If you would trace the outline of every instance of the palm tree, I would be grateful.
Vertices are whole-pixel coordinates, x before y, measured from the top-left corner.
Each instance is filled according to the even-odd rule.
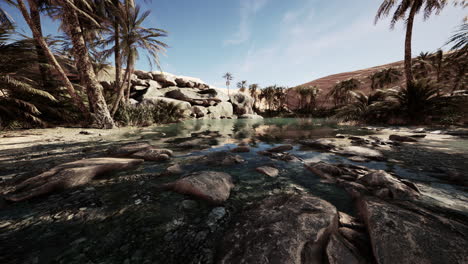
[[[300,109],[303,110],[312,111],[314,107],[315,109],[317,96],[320,91],[320,89],[316,86],[300,86],[295,88],[295,91],[299,94],[300,98]]]
[[[371,81],[371,89],[373,90],[385,88],[388,85],[390,85],[400,80],[402,73],[398,70],[396,68],[390,67],[391,68],[384,69],[369,76],[369,78]]]
[[[386,109],[387,104],[383,101],[386,97],[386,92],[382,90],[377,90],[377,91],[367,96],[363,92],[357,91],[351,91],[350,93],[352,97],[350,104],[340,108],[335,116],[338,118],[342,118],[347,121],[351,120],[368,121],[376,120],[379,116],[381,111]]]
[[[445,45],[452,45],[451,50],[453,51],[458,50],[458,52],[454,54],[466,56],[468,56],[468,24],[466,21],[461,25],[460,25],[458,29]]]
[[[117,99],[112,108],[112,114],[115,114],[118,108],[120,102],[126,93],[126,101],[128,101],[130,96],[131,76],[133,73],[136,60],[139,56],[139,49],[143,49],[147,51],[149,55],[147,58],[151,66],[155,63],[161,71],[159,60],[159,53],[164,52],[168,45],[158,39],[167,36],[167,32],[164,30],[156,28],[146,28],[142,27],[142,23],[146,20],[150,13],[150,11],[146,11],[140,14],[140,7],[127,4],[120,7],[119,12],[119,21],[121,29],[120,36],[121,41],[120,46],[123,52],[123,56],[126,60],[126,69],[124,77],[124,82],[126,85],[126,90],[121,84]],[[113,35],[111,39],[116,38]]]
[[[406,83],[409,87],[413,81],[412,62],[412,37],[414,18],[419,11],[423,10],[425,19],[429,18],[432,13],[439,14],[448,2],[447,0],[384,0],[377,12],[375,19],[375,24],[380,19],[389,15],[390,11],[395,8],[391,21],[391,28],[393,29],[396,23],[401,20],[404,20],[406,24],[405,53],[405,67]]]
[[[249,85],[249,92],[251,96],[254,100],[254,105],[253,103],[254,110],[256,107],[257,100],[258,96],[258,92],[257,94],[259,87],[259,85],[257,84],[253,84]]]
[[[226,84],[228,91],[228,97],[229,95],[229,89],[230,83],[233,79],[233,75],[230,73],[228,72],[224,74],[222,78],[224,78],[226,80]]]
[[[5,29],[9,29],[13,28],[13,21],[10,16],[6,11],[1,8],[0,9],[0,28]]]
[[[443,71],[444,58],[444,54],[442,50],[441,49],[437,49],[439,50],[433,54],[431,58],[431,63],[432,67],[436,72],[436,82],[439,83],[441,82]]]
[[[419,56],[416,58],[415,62],[416,62],[414,66],[413,67],[413,71],[414,69],[416,79],[420,79],[428,77],[428,76],[432,69],[431,58],[431,54],[428,52],[421,52]]]
[[[0,61],[3,61],[0,65],[0,127],[6,127],[14,121],[18,121],[28,125],[31,121],[33,124],[44,125],[43,120],[39,117],[41,113],[37,104],[43,106],[57,101],[55,97],[49,93],[40,89],[41,85],[35,81],[40,79],[38,75],[37,66],[37,61],[33,58],[35,57],[34,40],[26,39],[15,41],[9,41],[11,30],[8,26],[0,26]]]
[[[245,80],[242,81],[237,83],[237,89],[238,87],[240,92],[244,92],[246,90],[247,86],[247,81]]]
[[[67,90],[75,106],[85,115],[90,112],[86,108],[83,102],[76,92],[73,85],[67,76],[64,70],[55,57],[41,33],[37,24],[33,20],[30,13],[27,8],[23,0],[15,0],[18,2],[9,1],[15,4],[18,8],[22,14],[29,27],[33,34],[35,41],[40,45],[52,67],[55,69],[58,74],[58,76],[63,83]],[[36,1],[32,0],[28,0],[29,6],[37,9]]]
[[[354,78],[350,78],[352,79],[345,80],[340,82],[336,84],[328,94],[334,100],[335,106],[341,105],[347,103],[350,99],[351,97],[349,92],[352,91],[359,89],[361,85],[360,81]]]

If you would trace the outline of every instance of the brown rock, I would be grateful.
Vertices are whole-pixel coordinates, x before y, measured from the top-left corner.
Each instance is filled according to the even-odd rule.
[[[271,177],[277,177],[279,173],[279,170],[275,168],[267,166],[264,166],[256,168],[256,172],[257,171]]]
[[[37,176],[31,178],[17,185],[14,193],[11,193],[5,196],[5,200],[16,201],[21,201],[62,189],[67,189],[83,185],[87,183],[97,176],[112,171],[126,169],[140,164],[144,161],[140,159],[100,158],[93,158],[91,159],[85,159],[67,163],[57,166]]]
[[[408,202],[402,202],[398,204],[389,203],[379,199],[371,197],[365,197],[359,200],[358,205],[359,211],[368,229],[372,247],[377,263],[382,264],[391,264],[395,263],[404,264],[425,263],[456,264],[468,263],[468,255],[466,250],[468,247],[468,230],[466,219],[447,218],[435,211],[431,211],[414,205]]]
[[[112,156],[121,157],[127,157],[137,152],[144,150],[144,149],[152,147],[149,143],[145,142],[141,142],[143,143],[133,143],[127,144],[119,148],[110,150],[109,152]]]
[[[207,201],[214,204],[220,204],[227,200],[230,195],[230,191],[234,186],[231,176],[227,173],[212,171],[201,171],[189,175],[172,183],[164,185],[163,188],[172,190],[179,193],[193,196]]]
[[[412,188],[407,185],[388,173],[382,170],[373,171],[358,179],[360,180],[357,181],[368,187],[372,188],[376,190],[375,194],[382,198],[387,197],[393,199],[406,199],[416,197],[420,194]]]
[[[243,153],[250,152],[250,148],[247,146],[239,146],[231,150],[231,152],[236,153]]]
[[[308,263],[324,263],[323,254],[326,244],[331,233],[337,230],[338,218],[336,208],[327,202],[311,195],[278,195],[263,200],[241,213],[226,232],[220,248],[218,263],[289,263],[293,264]]]
[[[351,244],[339,235],[333,234],[330,239],[326,248],[326,253],[328,260],[328,264],[357,264],[366,263],[364,259],[360,256],[357,249]]]
[[[173,153],[171,150],[165,149],[160,149],[153,147],[148,147],[131,155],[132,158],[138,158],[143,159],[146,161],[165,161],[169,160]]]

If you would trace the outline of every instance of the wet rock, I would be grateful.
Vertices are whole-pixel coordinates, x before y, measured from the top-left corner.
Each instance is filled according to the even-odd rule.
[[[250,147],[246,146],[239,146],[231,150],[231,152],[236,153],[243,153],[250,152]]]
[[[313,163],[306,165],[306,168],[315,174],[323,178],[331,180],[335,180],[338,177],[344,174],[345,172],[337,166],[323,162],[319,162],[317,163]]]
[[[205,164],[213,166],[229,166],[237,164],[244,163],[245,161],[242,157],[238,155],[234,155],[227,152],[213,152],[199,159],[199,161]]]
[[[360,214],[363,218],[369,232],[373,252],[377,263],[399,263],[403,264],[424,263],[468,263],[468,256],[465,251],[468,247],[468,239],[467,241],[468,228],[465,221],[460,222],[455,219],[447,218],[435,212],[418,207],[408,202],[396,204],[394,204],[370,197],[365,197],[359,201],[358,206]]]
[[[88,131],[80,131],[79,134],[86,135],[92,135],[96,133],[89,131]]]
[[[182,168],[179,164],[175,164],[170,166],[164,171],[163,175],[180,175],[184,172]]]
[[[105,173],[117,170],[121,170],[136,166],[142,163],[143,159],[100,158],[90,158],[67,163],[57,166],[37,176],[28,179],[17,185],[14,192],[6,195],[5,199],[16,202],[26,200],[37,196],[46,194],[54,191],[71,188],[84,185],[97,176]]]
[[[419,196],[419,193],[415,190],[388,173],[382,170],[373,171],[358,179],[358,182],[366,186],[372,188],[377,190],[381,192],[376,194],[382,198],[399,199],[406,199],[413,198]],[[387,193],[386,188],[388,191],[388,198]]]
[[[424,134],[413,134],[415,135],[411,135],[408,137],[415,138],[424,138],[427,136]]]
[[[327,202],[311,195],[287,195],[283,194],[267,198],[252,206],[240,214],[225,234],[220,249],[218,263],[324,263],[323,253],[330,234],[337,229],[338,219],[336,208]]]
[[[353,156],[348,158],[350,161],[362,163],[369,162],[369,159],[364,157],[357,156]]]
[[[113,156],[120,157],[127,157],[135,153],[146,149],[152,147],[149,143],[145,142],[140,142],[142,143],[130,143],[118,148],[114,148],[109,150],[108,153]]]
[[[132,158],[136,158],[143,159],[146,161],[168,161],[173,154],[172,150],[166,149],[160,149],[153,147],[149,147],[145,149],[137,152],[131,155]]]
[[[411,137],[406,136],[394,135],[390,135],[389,138],[390,140],[400,142],[417,142],[417,140]]]
[[[289,151],[293,149],[293,146],[289,144],[285,145],[281,145],[273,148],[268,149],[267,152],[277,153],[282,152]]]
[[[336,153],[341,155],[350,156],[359,156],[375,160],[385,160],[384,156],[380,151],[364,147],[358,146],[347,146],[349,147],[344,147],[338,150],[334,151]]]
[[[164,189],[168,189],[178,193],[190,195],[196,197],[214,204],[221,204],[229,198],[231,189],[234,187],[231,176],[227,173],[212,171],[201,171],[189,175],[172,183],[167,184],[163,186]]]
[[[353,245],[337,234],[333,234],[330,238],[326,248],[326,253],[328,260],[328,264],[359,264],[366,263],[362,256],[361,257],[357,250]]]
[[[336,146],[334,142],[330,140],[324,139],[318,139],[314,140],[304,140],[300,142],[303,145],[311,148],[323,150],[329,150],[335,148]]]
[[[212,228],[214,226],[223,218],[225,217],[226,213],[226,209],[223,207],[217,207],[213,209],[212,210],[208,216],[207,225]]]
[[[277,177],[279,174],[279,170],[275,168],[267,166],[264,166],[256,168],[256,172],[257,171],[266,175],[270,177]]]

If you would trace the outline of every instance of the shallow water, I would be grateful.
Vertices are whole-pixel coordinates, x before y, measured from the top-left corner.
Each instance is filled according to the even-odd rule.
[[[468,201],[465,188],[445,184],[430,175],[431,173],[409,167],[405,167],[389,162],[378,162],[374,161],[363,163],[350,162],[347,158],[330,153],[313,151],[309,149],[302,149],[298,143],[300,140],[315,138],[333,138],[338,134],[343,134],[360,136],[374,134],[370,130],[347,126],[340,126],[332,121],[321,119],[270,118],[261,120],[192,120],[180,123],[154,128],[143,133],[141,138],[156,144],[165,144],[165,146],[173,149],[185,142],[195,142],[202,145],[207,144],[209,148],[198,151],[196,146],[191,150],[185,151],[176,158],[176,162],[186,164],[185,169],[189,171],[216,170],[228,172],[234,177],[237,184],[231,199],[242,198],[250,200],[290,188],[297,188],[305,190],[334,204],[338,210],[354,214],[352,200],[344,190],[334,184],[324,182],[322,179],[305,169],[304,163],[323,161],[333,163],[350,163],[365,166],[374,169],[379,169],[394,172],[400,177],[409,179],[417,183],[423,183],[429,187],[445,190]],[[198,164],[190,164],[191,157],[205,155],[211,152],[226,151],[236,147],[240,143],[247,143],[252,151],[248,153],[236,153],[246,160],[245,164],[217,168],[202,166]],[[303,162],[286,162],[272,159],[257,154],[257,152],[282,144],[294,144],[294,149],[288,153],[300,158]],[[280,178],[272,179],[255,171],[255,168],[264,165],[272,165],[280,169]],[[468,140],[460,139],[457,143],[449,142],[458,146],[467,144]],[[463,207],[459,210],[468,214]]]

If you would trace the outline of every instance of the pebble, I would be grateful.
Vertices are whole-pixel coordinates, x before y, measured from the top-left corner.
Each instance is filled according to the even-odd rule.
[[[135,205],[138,205],[142,203],[142,200],[140,199],[136,199],[138,200],[135,200],[134,204],[135,202]]]

